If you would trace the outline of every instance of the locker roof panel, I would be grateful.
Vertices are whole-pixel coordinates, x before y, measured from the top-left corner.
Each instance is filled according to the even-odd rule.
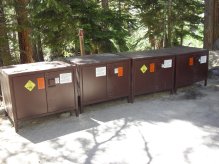
[[[19,74],[35,72],[42,71],[58,69],[64,68],[71,67],[71,65],[67,63],[59,61],[54,61],[52,62],[40,62],[34,63],[22,64],[6,66],[1,68],[1,72],[2,72],[8,75],[15,75]]]
[[[107,54],[99,54],[83,56],[72,57],[66,58],[66,61],[72,63],[74,63],[80,65],[89,64],[106,63],[114,62],[118,61],[129,60],[129,58],[122,56],[114,54],[109,54],[105,53]]]
[[[124,52],[117,54],[120,55],[125,56],[133,59],[144,58],[162,57],[167,56],[171,56],[175,55],[169,52],[166,52],[165,49],[160,49],[158,50],[149,50],[145,51],[129,52]]]
[[[164,48],[156,50],[139,51],[137,52],[127,52],[119,53],[119,55],[121,55],[129,57],[133,59],[140,58],[144,58],[161,57],[170,56],[193,53],[198,52],[207,52],[207,50],[205,49],[197,48],[193,47],[179,46],[178,47]]]
[[[191,47],[183,46],[180,46],[176,47],[168,48],[164,49],[165,51],[176,55],[180,55],[194,53],[204,52],[208,52],[208,50],[206,49]]]

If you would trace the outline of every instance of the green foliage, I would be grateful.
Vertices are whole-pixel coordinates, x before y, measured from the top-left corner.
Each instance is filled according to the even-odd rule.
[[[66,54],[78,53],[79,47],[78,30],[83,28],[85,36],[85,49],[86,53],[91,53],[114,52],[128,50],[126,43],[126,38],[129,34],[127,23],[131,21],[129,13],[123,14],[118,15],[118,12],[110,9],[106,10],[100,7],[99,3],[95,1],[87,1],[79,0],[81,1],[61,0],[63,1],[58,0],[40,1],[35,0],[31,2],[33,10],[32,13],[33,30],[35,33],[35,35],[42,35],[44,45],[50,47],[53,57],[63,56]]]
[[[140,0],[136,0],[133,4],[138,10],[137,16],[141,17],[140,18],[140,23],[148,29],[146,34],[143,36],[149,38],[149,42],[151,43],[151,47],[157,48],[169,46],[174,45],[183,45],[183,40],[186,36],[190,36],[198,40],[202,40],[203,36],[203,31],[199,31],[203,23],[203,17],[202,15],[204,11],[204,2],[200,0],[192,0],[194,1],[186,0],[182,1],[178,0],[171,0],[166,1],[162,0],[150,1]],[[170,37],[172,38],[167,38]]]
[[[47,57],[52,58],[67,56],[72,55],[76,55],[80,52],[79,45],[79,38],[78,33],[79,29],[84,29],[84,34],[85,50],[86,54],[135,50],[160,48],[175,45],[189,44],[193,43],[193,46],[200,46],[203,38],[203,26],[204,0],[172,0],[172,4],[169,0],[108,0],[109,4],[109,8],[103,8],[101,5],[101,0],[31,0],[28,6],[30,22],[33,43],[36,43],[42,40],[42,47]],[[16,15],[14,11],[14,0],[8,0],[4,7],[10,47],[12,55],[19,60],[18,43],[16,31],[28,25],[17,26],[16,19]]]

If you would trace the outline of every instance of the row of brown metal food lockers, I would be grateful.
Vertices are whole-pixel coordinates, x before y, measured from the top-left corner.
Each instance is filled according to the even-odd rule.
[[[208,50],[188,47],[175,47],[156,50],[137,52],[132,52],[116,54],[107,54],[91,55],[80,57],[67,58],[65,62],[58,61],[16,65],[9,66],[1,68],[1,82],[2,92],[6,113],[15,126],[15,130],[18,131],[18,126],[20,121],[37,117],[68,111],[72,114],[75,112],[77,117],[79,112],[82,113],[84,106],[91,104],[124,97],[127,97],[128,102],[133,102],[135,96],[145,94],[163,91],[167,91],[176,92],[177,88],[189,85],[195,82],[204,80],[204,84],[207,85],[208,63]]]

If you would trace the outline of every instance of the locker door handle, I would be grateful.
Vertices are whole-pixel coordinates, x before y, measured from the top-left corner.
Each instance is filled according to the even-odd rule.
[[[52,79],[48,79],[48,87],[52,87],[56,86],[55,79],[53,77]]]
[[[47,87],[55,87],[57,85],[50,85]]]
[[[113,76],[114,74],[114,67],[110,66],[107,67],[107,72],[108,76]]]

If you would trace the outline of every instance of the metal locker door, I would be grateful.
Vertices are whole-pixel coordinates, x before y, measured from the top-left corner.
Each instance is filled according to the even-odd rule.
[[[208,57],[207,55],[203,53],[200,53],[196,55],[195,58],[194,76],[193,81],[196,82],[200,81],[205,80],[207,79],[208,71]]]
[[[155,68],[154,73],[156,74],[155,79],[155,84],[153,85],[157,85],[155,87],[155,91],[160,91],[169,90],[173,89],[174,81],[174,73],[175,61],[173,57],[164,57],[157,59],[155,62]]]
[[[82,84],[82,103],[86,105],[87,104],[89,104],[104,101],[102,100],[106,100],[107,96],[107,91],[106,70],[106,65],[100,64],[94,64],[96,65],[82,66],[81,67]]]
[[[43,73],[41,74],[34,74],[29,75],[29,74],[21,76],[15,77],[13,77],[13,84],[14,94],[16,105],[16,110],[18,119],[21,119],[31,117],[42,114],[47,113],[47,108],[46,95],[45,88],[42,83],[40,83],[43,78],[44,80],[44,75]]]
[[[74,110],[75,108],[75,93],[74,84],[73,79],[74,81],[73,69],[69,69],[69,70],[55,71],[46,73],[46,80],[48,108],[48,112],[52,112],[66,110]]]
[[[155,60],[151,59],[141,59],[137,60],[134,60],[133,63],[133,67],[134,71],[133,72],[133,76],[132,74],[134,84],[133,89],[134,87],[133,93],[134,95],[138,95],[142,94],[149,93],[153,92],[155,89],[156,71],[155,73],[151,73],[149,69],[150,69],[150,65],[151,63],[155,63]]]
[[[186,55],[180,55],[176,56],[176,80],[175,82],[176,88],[181,87],[192,84],[193,82],[194,73],[195,61],[194,55],[190,54]]]
[[[113,98],[129,96],[130,92],[130,75],[131,77],[130,68],[130,61],[121,61],[123,62],[112,63],[107,65],[107,70],[108,74],[107,79],[107,92],[108,98]]]

